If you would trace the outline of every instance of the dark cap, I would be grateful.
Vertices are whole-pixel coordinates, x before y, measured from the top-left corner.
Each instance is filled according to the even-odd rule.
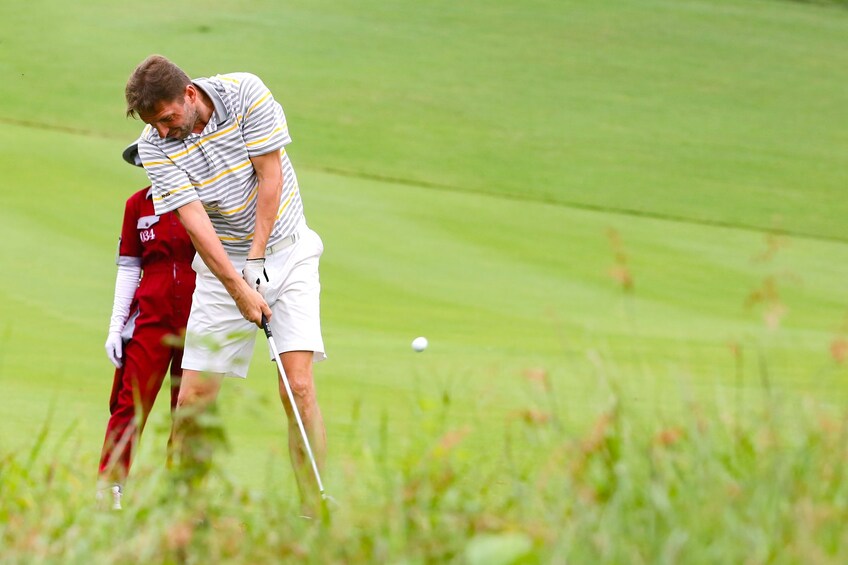
[[[143,165],[138,152],[138,140],[132,143],[132,144],[125,148],[122,154],[123,159],[128,163],[135,166],[142,167]]]

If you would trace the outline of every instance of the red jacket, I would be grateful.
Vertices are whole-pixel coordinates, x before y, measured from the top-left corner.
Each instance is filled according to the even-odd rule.
[[[180,333],[186,326],[195,284],[195,273],[190,266],[196,252],[188,235],[175,213],[171,212],[161,215],[155,215],[149,186],[135,193],[127,200],[118,254],[118,265],[136,265],[142,268],[142,276],[131,307],[130,316],[123,334],[128,337],[136,327],[149,324],[169,326],[175,333]]]

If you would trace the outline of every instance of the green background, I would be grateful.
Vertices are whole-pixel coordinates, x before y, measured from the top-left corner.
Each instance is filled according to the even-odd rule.
[[[62,3],[42,0],[0,8],[0,169],[0,266],[0,448],[21,449],[49,415],[58,430],[70,429],[80,461],[80,480],[94,482],[113,371],[103,351],[112,300],[115,249],[125,197],[146,184],[145,174],[122,163],[119,151],[139,133],[141,123],[124,117],[123,87],[132,68],[151,52],[167,55],[194,77],[242,70],[260,75],[284,106],[294,141],[288,151],[299,175],[309,223],[324,239],[322,308],[329,361],[316,366],[319,397],[329,430],[329,487],[337,480],[338,464],[360,436],[387,421],[392,441],[403,441],[412,413],[429,410],[447,394],[453,404],[448,428],[469,419],[484,423],[470,440],[484,452],[533,395],[531,374],[548,372],[568,426],[580,428],[606,398],[598,364],[619,382],[627,401],[648,419],[681,409],[681,396],[753,403],[765,383],[780,394],[838,408],[846,401],[846,371],[831,352],[848,335],[846,218],[848,12],[835,7],[775,1],[673,1],[533,2],[147,2],[141,10],[111,2]],[[232,451],[221,460],[242,481],[289,473],[272,365],[264,361],[266,347],[259,335],[250,378],[227,382],[221,397]],[[156,465],[165,449],[162,435],[150,435],[140,459]],[[629,270],[635,285],[628,291],[612,276],[616,266]],[[408,344],[419,334],[429,337],[430,349],[417,355]],[[157,430],[168,426],[162,399],[152,419]],[[771,301],[748,304],[758,291]]]

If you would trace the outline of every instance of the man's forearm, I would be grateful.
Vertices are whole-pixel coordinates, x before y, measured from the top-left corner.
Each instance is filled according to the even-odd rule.
[[[274,226],[279,207],[283,184],[283,177],[279,152],[274,152],[251,159],[258,178],[256,219],[252,244],[247,258],[261,258],[265,256],[265,249]]]
[[[245,319],[250,321],[261,327],[263,315],[267,320],[271,320],[272,313],[263,297],[245,281],[241,274],[236,271],[223,247],[205,210],[198,200],[178,208],[177,212],[198,253],[212,273],[220,280]]]
[[[233,266],[228,257],[200,201],[194,201],[178,209],[177,213],[198,253],[212,273],[220,280],[230,294],[235,298],[236,294],[242,290],[243,279]]]
[[[282,187],[264,186],[261,182],[258,188],[256,222],[253,241],[247,257],[254,258],[264,257],[265,253],[265,249],[275,222]]]

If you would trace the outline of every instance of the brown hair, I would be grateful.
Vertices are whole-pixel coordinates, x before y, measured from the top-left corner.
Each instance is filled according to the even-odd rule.
[[[192,82],[185,72],[165,57],[160,55],[151,55],[138,65],[129,78],[125,90],[125,94],[127,105],[126,115],[135,117],[137,113],[149,113],[153,111],[156,104],[161,101],[173,101],[181,97],[185,91],[185,87]]]

